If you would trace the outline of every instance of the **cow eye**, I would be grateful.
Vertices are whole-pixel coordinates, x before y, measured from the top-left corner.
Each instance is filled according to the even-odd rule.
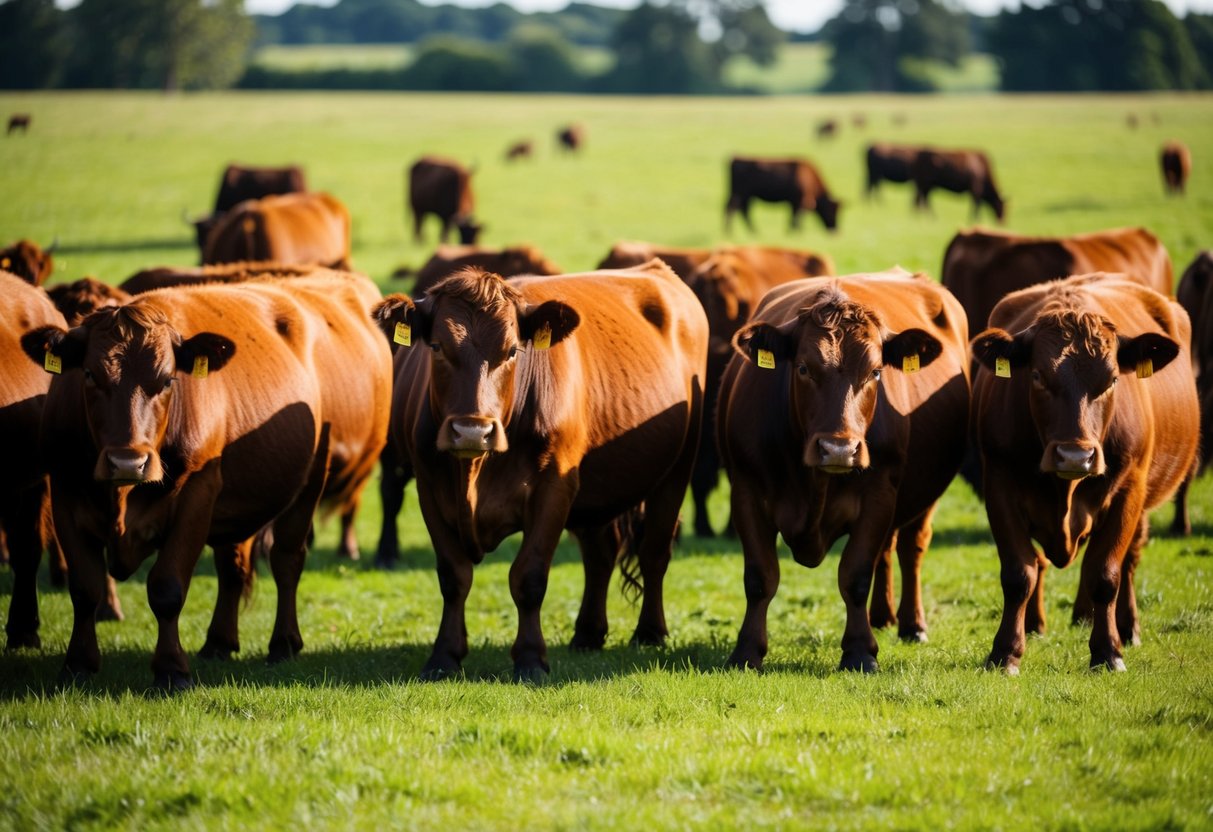
[[[430,345],[431,350],[436,354],[441,352],[441,347],[439,343],[435,342]]]
[[[880,381],[882,374],[881,368],[877,368],[873,370],[871,377],[873,381]]]
[[[1037,370],[1033,370],[1031,374],[1032,381],[1036,384],[1041,384],[1042,380],[1041,373]]]
[[[167,390],[173,385],[174,379],[171,375],[170,377],[166,378],[163,385],[163,389]]]
[[[800,376],[807,376],[809,371],[807,365],[804,363],[799,363],[797,366],[797,370]]]
[[[89,369],[83,369],[83,375],[86,382],[89,386],[93,386],[95,382],[93,375]]]
[[[512,346],[509,350],[507,354],[507,359],[513,359],[516,355],[518,350],[517,346]]]

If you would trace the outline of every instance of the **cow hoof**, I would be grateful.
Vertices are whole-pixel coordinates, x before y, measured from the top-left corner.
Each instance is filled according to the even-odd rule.
[[[763,658],[748,655],[736,649],[730,656],[725,665],[726,668],[742,671],[751,670],[758,673],[762,673]]]
[[[925,630],[916,627],[912,629],[904,629],[899,631],[899,637],[901,641],[908,643],[913,643],[924,644],[928,642],[928,637]]]
[[[985,665],[986,670],[1000,670],[1009,676],[1015,676],[1019,675],[1019,671],[1018,660],[1011,657],[998,655],[991,653],[987,658]]]
[[[448,666],[440,665],[431,661],[427,663],[419,673],[419,680],[427,682],[438,682],[454,678],[461,675],[462,671],[460,665]]]
[[[385,556],[380,554],[373,560],[373,565],[376,570],[387,571],[395,571],[398,561],[398,557],[394,556]]]
[[[865,653],[861,654],[850,654],[844,653],[839,666],[839,670],[851,672],[873,673],[878,671],[878,665],[875,657],[870,654]]]
[[[638,627],[634,633],[630,641],[630,646],[654,646],[659,647],[663,645],[667,634],[666,632],[644,627]]]
[[[1092,671],[1099,671],[1106,670],[1109,672],[1125,672],[1127,669],[1123,658],[1119,656],[1113,656],[1106,659],[1100,659],[1092,658],[1090,667]]]
[[[200,659],[216,661],[230,661],[234,652],[240,651],[238,646],[232,647],[232,646],[208,639],[199,651],[197,655]]]
[[[267,658],[267,663],[273,665],[292,659],[301,652],[303,646],[302,641],[294,642],[284,640],[276,643],[272,642],[269,647]]]
[[[869,611],[869,620],[870,626],[874,629],[881,629],[893,626],[898,623],[896,617],[890,612]]]
[[[603,649],[605,642],[605,633],[587,633],[575,632],[570,642],[569,647],[572,651],[580,652],[599,651]]]
[[[531,685],[541,685],[545,683],[549,675],[549,671],[541,665],[515,666],[512,677],[515,683]]]
[[[21,649],[37,649],[41,648],[42,644],[39,634],[35,631],[31,632],[19,633],[9,633],[8,636],[5,649],[9,651]]]
[[[338,549],[336,554],[339,559],[344,559],[355,562],[360,560],[360,551],[356,548],[349,549],[343,547]]]
[[[120,622],[124,620],[125,616],[121,609],[118,605],[103,604],[98,607],[96,621],[107,621]]]
[[[702,524],[696,521],[694,529],[695,536],[699,538],[710,539],[715,537],[714,529],[706,522]]]
[[[57,678],[57,685],[60,687],[76,687],[85,685],[91,680],[93,673],[89,671],[83,671],[73,670],[64,665]]]
[[[176,670],[169,671],[156,671],[154,675],[153,687],[157,690],[167,694],[177,693],[193,688],[195,684],[190,673]]]

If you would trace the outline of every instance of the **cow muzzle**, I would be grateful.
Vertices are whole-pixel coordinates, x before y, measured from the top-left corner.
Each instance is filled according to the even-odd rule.
[[[840,474],[847,473],[867,467],[869,463],[866,443],[860,439],[831,435],[814,435],[807,444],[804,459],[805,464],[831,474]]]
[[[1074,480],[1103,473],[1103,458],[1097,445],[1079,442],[1050,442],[1045,449],[1040,466],[1043,473],[1052,473],[1063,479]]]
[[[437,446],[440,451],[448,451],[462,458],[475,458],[490,452],[502,452],[508,449],[504,428],[499,420],[480,417],[452,417],[445,420],[439,433]]]
[[[154,454],[147,450],[135,448],[107,448],[101,453],[94,473],[97,480],[108,481],[118,484],[135,484],[160,479],[158,460]]]

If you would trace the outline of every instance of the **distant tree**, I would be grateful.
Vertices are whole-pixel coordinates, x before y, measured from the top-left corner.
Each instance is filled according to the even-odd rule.
[[[403,88],[423,90],[478,91],[504,91],[512,89],[513,75],[510,62],[499,47],[487,47],[481,42],[449,37],[438,37],[427,41],[413,62],[402,72]]]
[[[578,90],[585,80],[577,66],[572,48],[554,29],[537,24],[515,27],[506,44],[506,53],[512,66],[513,90],[529,92],[570,92]]]
[[[831,44],[833,51],[830,61],[831,71],[823,89],[833,92],[871,91],[893,92],[922,91],[930,89],[932,84],[915,70],[924,60],[939,61],[955,66],[969,51],[969,27],[967,16],[955,6],[954,0],[846,0],[843,9],[822,28],[822,39]]]
[[[1213,15],[1203,15],[1190,12],[1183,20],[1184,25],[1205,73],[1206,78],[1213,82]]]
[[[63,59],[68,49],[63,30],[64,14],[54,6],[53,0],[11,0],[0,6],[0,87],[11,89],[35,89],[53,86],[61,75]]]

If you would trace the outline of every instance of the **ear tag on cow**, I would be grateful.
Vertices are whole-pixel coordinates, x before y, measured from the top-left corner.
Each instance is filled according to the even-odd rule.
[[[6,270],[10,268],[11,262],[9,258],[5,256],[0,262],[0,268],[6,269]]]
[[[761,349],[757,349],[757,364],[760,368],[771,369],[775,369],[775,359],[772,351]]]
[[[997,358],[995,361],[995,376],[1003,378],[1011,378],[1011,368],[1009,358]]]
[[[552,330],[550,324],[545,324],[535,332],[532,340],[533,346],[536,350],[545,350],[551,347]]]
[[[1152,359],[1147,359],[1137,362],[1136,371],[1137,378],[1150,378],[1153,374],[1153,364]]]
[[[399,321],[395,326],[393,338],[394,343],[408,347],[411,346],[411,327],[407,324]]]
[[[917,372],[921,369],[920,357],[918,353],[903,356],[902,371],[907,374]]]
[[[198,379],[206,379],[209,369],[209,362],[207,356],[196,356],[191,375]]]
[[[256,228],[256,223],[250,216],[243,219],[242,228],[245,234],[252,234]]]
[[[62,374],[62,361],[61,357],[54,354],[48,349],[45,354],[44,363],[44,370],[50,373],[57,374]]]

